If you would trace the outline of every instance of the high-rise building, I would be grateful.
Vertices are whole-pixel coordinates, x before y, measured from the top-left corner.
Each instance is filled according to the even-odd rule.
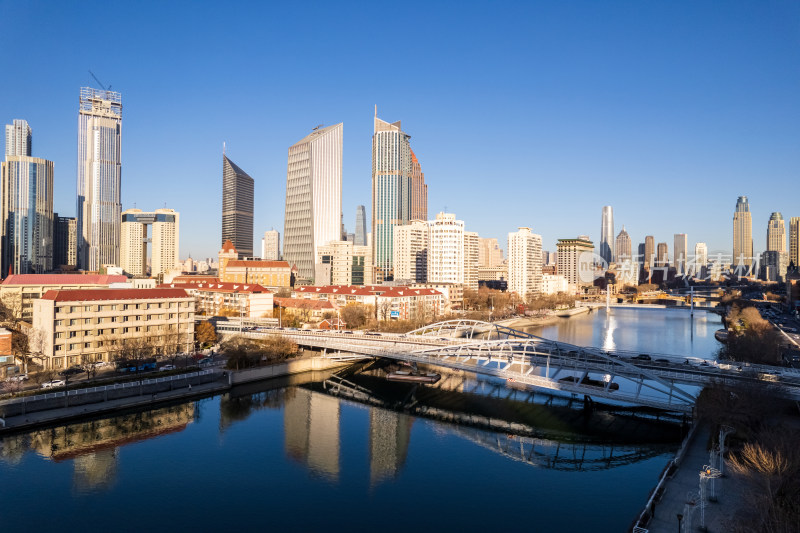
[[[356,246],[352,241],[332,241],[326,244],[318,246],[315,279],[315,284],[319,286],[336,285],[373,285],[373,274],[371,250],[366,246]]]
[[[480,239],[478,233],[464,231],[464,289],[478,291],[478,270]]]
[[[393,238],[394,276],[395,280],[412,283],[425,283],[427,279],[428,249],[428,223],[420,220],[413,220],[409,225],[395,226]]]
[[[576,286],[581,285],[589,285],[594,281],[586,276],[582,276],[581,273],[586,266],[581,264],[588,259],[593,260],[594,246],[592,242],[584,236],[581,236],[576,239],[558,239],[557,244],[557,270],[558,274],[564,277],[570,285]]]
[[[479,256],[478,263],[479,267],[486,267],[490,268],[497,267],[503,264],[504,259],[503,255],[503,251],[500,247],[496,238],[481,238],[479,244]]]
[[[358,205],[356,209],[356,217],[354,241],[355,245],[360,246],[367,246],[367,234],[365,205]]]
[[[394,226],[407,224],[411,219],[412,189],[411,183],[412,165],[410,142],[410,136],[402,131],[400,121],[389,123],[377,118],[377,105],[374,120],[374,134],[372,140],[372,245],[377,282],[393,278],[393,242]],[[459,258],[460,268],[463,268],[463,258]],[[429,273],[431,268],[429,252]]]
[[[261,258],[264,260],[280,260],[280,234],[277,230],[271,229],[273,230],[266,231],[262,240],[262,251]]]
[[[781,213],[779,212],[773,212],[770,217],[768,224],[767,235],[767,251],[775,251],[781,253],[786,253],[786,233],[785,222]]]
[[[26,120],[15,119],[12,124],[5,126],[5,156],[32,156],[32,131]]]
[[[543,290],[542,263],[542,239],[540,235],[532,233],[531,229],[527,227],[520,227],[517,232],[508,233],[508,291],[516,293],[523,298],[531,294],[541,294]]]
[[[707,244],[703,242],[699,242],[695,244],[694,271],[692,272],[695,276],[704,277],[708,263],[708,251]]]
[[[75,267],[77,263],[77,219],[74,217],[62,217],[55,213],[54,214],[53,245],[54,243],[53,264],[54,268],[65,266]]]
[[[741,265],[747,267],[752,266],[753,256],[752,221],[748,200],[746,196],[740,196],[737,201],[736,208],[733,219],[733,267]]]
[[[789,254],[788,261],[794,263],[794,266],[800,268],[800,217],[790,217]]]
[[[411,176],[412,201],[411,208],[411,219],[418,220],[428,220],[427,199],[427,185],[424,180],[424,174],[421,170],[421,166],[413,150],[410,151],[412,161]]]
[[[78,268],[97,272],[102,265],[119,265],[121,218],[121,136],[122,106],[120,93],[84,87],[80,89],[79,112],[77,190]]]
[[[600,255],[606,263],[611,263],[614,259],[614,232],[613,209],[611,206],[604,206],[602,209],[601,232],[600,245]]]
[[[668,243],[662,242],[657,244],[656,266],[661,267],[666,267],[669,265],[668,250]]]
[[[140,209],[130,209],[122,212],[122,235],[120,265],[124,272],[133,276],[147,276],[148,257],[147,245],[148,241],[152,242],[150,276],[156,277],[176,268],[179,261],[179,213],[171,209],[164,208],[149,212],[144,212]],[[152,236],[148,239],[148,226],[152,226]]]
[[[615,262],[620,263],[624,262],[626,260],[632,260],[632,241],[623,224],[623,228],[617,236],[615,242]]]
[[[645,241],[643,263],[645,269],[649,269],[656,261],[656,255],[655,241],[653,236],[649,235],[645,237]]]
[[[678,234],[674,234],[674,242],[673,255],[674,259],[673,264],[676,270],[678,276],[685,274],[688,249],[688,239],[687,234],[683,233]]]
[[[342,207],[342,169],[343,123],[316,129],[288,149],[288,158],[283,257],[291,264],[297,266],[300,277],[310,279],[314,277],[318,247],[332,241],[343,240]]]
[[[243,169],[234,164],[223,152],[223,180],[222,203],[222,243],[229,241],[233,244],[240,258],[253,256],[254,180]]]
[[[2,258],[2,274],[40,274],[52,270],[53,264],[53,162],[25,155],[6,156],[2,166],[2,183],[0,194],[2,201],[2,229],[0,229]]]
[[[441,212],[437,215],[436,219],[428,222],[429,232],[429,237],[427,279],[427,283],[449,283],[464,284],[464,222],[455,218],[455,214]]]

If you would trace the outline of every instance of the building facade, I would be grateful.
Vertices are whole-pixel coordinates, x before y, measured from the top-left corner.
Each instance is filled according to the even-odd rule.
[[[587,238],[580,237],[575,239],[558,239],[557,246],[557,270],[558,274],[564,277],[571,286],[577,287],[581,285],[592,285],[594,276],[586,274],[591,267],[592,260],[594,251],[594,244]]]
[[[367,246],[367,231],[365,207],[364,205],[358,205],[356,209],[356,217],[354,239],[355,246]]]
[[[632,241],[623,224],[623,228],[617,236],[615,242],[615,252],[614,261],[618,263],[622,263],[626,261],[633,261],[632,252]]]
[[[707,271],[708,261],[708,248],[706,243],[702,242],[698,242],[695,246],[694,255],[694,268],[692,274],[698,277],[705,277]]]
[[[393,240],[394,276],[397,281],[413,283],[424,283],[427,279],[428,247],[428,223],[421,220],[412,220],[410,224],[395,227]]]
[[[785,222],[781,213],[779,212],[773,212],[770,217],[768,224],[767,233],[766,250],[782,253],[786,253],[786,231]]]
[[[281,260],[280,245],[280,233],[276,230],[270,230],[265,232],[262,242],[262,251],[261,258],[264,260]]]
[[[789,262],[793,263],[795,267],[800,268],[800,217],[790,217],[789,242]]]
[[[425,183],[424,174],[421,170],[421,166],[413,150],[410,150],[411,160],[411,187],[412,191],[411,196],[411,219],[416,220],[428,220],[427,197],[427,184]]]
[[[752,221],[748,200],[746,196],[740,196],[737,201],[736,208],[733,219],[733,262],[734,266],[743,266],[748,267],[752,266],[753,256]]]
[[[315,285],[353,285],[358,286],[369,285],[373,284],[372,252],[368,246],[356,246],[352,241],[332,241],[317,248],[317,265],[323,267],[324,275],[315,277]]]
[[[544,293],[542,267],[542,239],[540,235],[533,233],[529,227],[520,227],[517,232],[508,233],[508,291],[516,293],[524,299],[530,294],[537,295]]]
[[[2,195],[1,208],[2,229],[0,229],[0,250],[2,257],[2,274],[17,273],[21,274],[46,273],[53,269],[53,163],[47,160],[24,155],[6,156],[0,170],[1,174],[0,189]]]
[[[104,264],[119,265],[121,218],[121,141],[122,107],[120,93],[83,87],[80,92],[79,113],[77,190],[78,268],[97,272]]]
[[[179,262],[179,213],[171,209],[164,208],[149,212],[144,212],[139,209],[129,209],[122,213],[122,240],[120,258],[120,265],[127,274],[134,276],[146,276],[148,272],[148,241],[152,242],[152,248],[150,266],[150,276],[156,277],[176,268]],[[152,237],[148,238],[148,226],[152,226]]]
[[[428,248],[427,283],[451,283],[464,284],[464,222],[455,218],[455,214],[447,213],[438,213],[436,219],[428,222]]]
[[[257,284],[221,283],[217,282],[203,283],[174,283],[162,284],[159,288],[183,289],[195,299],[196,314],[208,316],[225,316],[251,318],[271,318],[273,310],[273,293]]]
[[[253,256],[253,224],[254,202],[254,180],[244,171],[223,154],[222,224],[222,244],[229,240],[235,246],[240,258]]]
[[[674,234],[673,265],[675,267],[678,277],[686,273],[686,267],[688,255],[688,236],[684,233],[679,234]]]
[[[41,346],[35,347],[43,356],[46,370],[64,369],[87,362],[110,361],[124,357],[129,346],[144,339],[153,355],[160,353],[167,354],[190,351],[194,343],[195,299],[181,289],[95,289],[91,290],[50,290],[33,303],[33,327],[41,337]]]
[[[377,107],[374,119],[374,133],[372,141],[372,246],[377,283],[393,278],[393,248],[394,227],[407,224],[411,219],[412,189],[411,183],[412,165],[410,142],[410,136],[402,131],[400,122],[389,123],[377,118]]]
[[[504,254],[496,238],[481,238],[479,244],[479,267],[497,267],[502,265],[504,261]]]
[[[604,206],[602,209],[601,230],[600,247],[600,255],[607,265],[614,260],[615,254],[614,247],[615,243],[614,238],[614,231],[613,208],[610,206]]]
[[[283,255],[285,260],[297,267],[301,277],[313,279],[318,248],[332,241],[342,240],[342,171],[343,123],[332,126],[316,129],[288,149],[288,156]]]
[[[655,264],[656,260],[656,250],[654,237],[649,235],[645,237],[644,250],[644,256],[642,259],[643,264],[645,269],[650,269]]]
[[[669,266],[669,258],[668,245],[665,241],[657,244],[656,261],[656,266],[660,268],[664,268]]]
[[[478,268],[479,262],[479,258],[480,238],[477,232],[464,231],[464,290],[470,290],[477,291],[479,286]]]
[[[5,156],[32,156],[32,131],[27,121],[19,119],[14,119],[13,123],[5,126]]]
[[[53,255],[53,268],[66,267],[77,267],[77,219],[74,217],[62,217],[54,212],[53,243],[54,250]]]

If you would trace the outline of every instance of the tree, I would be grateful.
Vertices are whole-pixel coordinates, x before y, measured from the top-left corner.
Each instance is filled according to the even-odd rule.
[[[197,327],[195,331],[195,340],[203,347],[209,347],[217,342],[217,335],[214,326],[208,321],[202,321]]]
[[[388,320],[390,318],[392,307],[392,301],[388,298],[381,298],[378,302],[378,310],[380,319],[384,321]]]
[[[366,323],[368,316],[369,316],[367,308],[363,304],[355,303],[349,303],[340,310],[340,316],[349,329],[355,329],[363,327]]]

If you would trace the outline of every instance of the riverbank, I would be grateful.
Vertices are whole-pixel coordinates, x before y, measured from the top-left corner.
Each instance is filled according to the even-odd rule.
[[[495,324],[516,329],[533,326],[538,326],[549,325],[557,322],[561,319],[553,314],[541,317],[516,317],[495,322]]]

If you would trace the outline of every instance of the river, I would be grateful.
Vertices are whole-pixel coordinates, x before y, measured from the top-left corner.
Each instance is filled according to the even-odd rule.
[[[227,530],[342,531],[574,531],[615,532],[625,530],[636,516],[679,441],[679,433],[658,422],[643,422],[609,413],[585,414],[562,405],[519,406],[502,399],[481,400],[457,390],[422,389],[419,400],[453,412],[487,414],[515,419],[533,431],[528,437],[408,415],[385,407],[354,402],[325,394],[319,384],[324,376],[308,375],[254,384],[212,398],[9,436],[0,441],[0,523],[3,531],[223,531]],[[582,345],[592,345],[713,357],[716,316],[696,313],[693,326],[678,310],[615,310],[594,312],[535,330],[536,334]]]

